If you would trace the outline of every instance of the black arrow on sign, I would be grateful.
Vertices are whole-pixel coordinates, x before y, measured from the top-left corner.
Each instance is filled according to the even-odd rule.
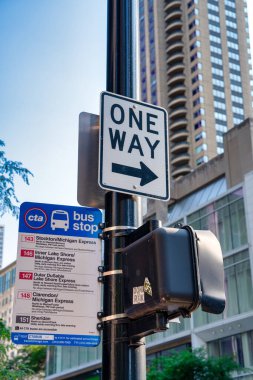
[[[143,186],[149,183],[158,178],[158,176],[151,171],[143,162],[140,162],[140,167],[142,168],[138,168],[130,167],[125,165],[114,163],[112,163],[112,172],[125,175],[134,177],[141,178],[140,186]]]

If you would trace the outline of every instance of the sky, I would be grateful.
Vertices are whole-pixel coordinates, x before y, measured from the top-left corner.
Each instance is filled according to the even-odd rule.
[[[84,111],[99,114],[100,91],[105,90],[106,68],[106,0],[0,0],[0,137],[6,144],[6,157],[12,160],[19,161],[35,175],[30,181],[30,186],[25,185],[21,180],[16,180],[16,192],[20,203],[26,201],[70,205],[77,205],[78,122],[79,113]],[[5,225],[3,267],[16,259],[18,228],[18,221],[9,215],[0,218],[0,225]]]
[[[99,114],[100,92],[106,89],[106,0],[0,0],[0,137],[6,144],[6,157],[12,160],[19,161],[35,175],[30,181],[30,186],[25,185],[21,180],[16,180],[16,192],[20,203],[27,201],[39,203],[49,203],[63,205],[77,205],[78,126],[79,113],[84,111]],[[6,215],[0,219],[0,225],[5,225],[3,267],[16,259],[18,231],[18,221],[10,215]],[[249,20],[253,20],[253,0],[248,0]],[[250,22],[251,47],[253,48],[253,23]]]

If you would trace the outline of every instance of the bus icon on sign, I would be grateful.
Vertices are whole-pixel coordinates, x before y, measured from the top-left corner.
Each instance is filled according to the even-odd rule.
[[[67,212],[62,210],[55,210],[52,212],[51,219],[51,228],[52,230],[59,229],[64,229],[66,232],[69,228],[69,216]]]

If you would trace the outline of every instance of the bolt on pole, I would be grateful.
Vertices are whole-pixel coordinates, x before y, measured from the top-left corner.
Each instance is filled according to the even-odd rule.
[[[108,275],[104,276],[103,334],[102,375],[102,380],[146,380],[146,369],[145,346],[142,340],[131,342],[128,336],[128,319],[124,312],[124,295],[121,251],[125,247],[127,235],[137,227],[140,216],[140,202],[137,196],[112,192],[107,192],[105,198],[105,222],[104,237],[105,241],[104,258],[104,270]],[[136,83],[136,74],[138,70],[136,55],[137,50],[136,46],[137,0],[108,0],[107,31],[107,82],[106,87],[107,91],[136,99],[138,89]]]

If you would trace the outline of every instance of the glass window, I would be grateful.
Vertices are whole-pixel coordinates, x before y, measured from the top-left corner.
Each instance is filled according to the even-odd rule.
[[[202,164],[208,162],[208,157],[207,156],[203,156],[199,158],[196,160],[196,162],[197,166]]]
[[[209,28],[210,32],[213,32],[220,33],[220,29],[219,25],[214,25],[216,24],[209,23]]]
[[[223,64],[222,58],[214,57],[216,56],[211,56],[211,62],[218,65],[222,66]]]
[[[203,120],[200,120],[196,123],[194,125],[194,129],[196,130],[202,127],[205,127],[206,123],[205,124],[205,120],[201,119]]]
[[[246,222],[244,205],[241,188],[227,196],[221,198],[213,204],[213,209],[212,204],[192,214],[187,217],[187,223],[198,223],[198,227],[209,229],[215,233],[221,245],[223,252],[225,253],[238,248],[247,244]],[[198,147],[198,153],[205,144],[203,144]],[[203,218],[205,215],[205,221]]]
[[[203,97],[200,97],[196,98],[193,102],[193,107],[194,107],[200,104],[204,103],[204,98]]]
[[[229,20],[231,19],[226,18],[226,25],[231,28],[235,30],[237,30],[237,25],[235,21],[233,20]]]
[[[214,113],[215,119],[223,121],[227,121],[227,119],[226,115],[220,112],[216,112]]]
[[[225,95],[223,91],[215,90],[214,88],[213,93],[214,97],[217,98],[225,99]]]
[[[215,53],[221,55],[222,55],[222,51],[220,47],[215,47],[217,46],[210,45],[210,49],[211,53]]]
[[[226,307],[223,315],[216,316],[203,312],[199,310],[193,314],[195,327],[212,322],[219,319],[232,316],[252,310],[253,304],[252,284],[251,279],[251,274],[248,250],[246,250],[228,257],[224,258],[225,280],[226,303]],[[200,228],[202,228],[201,224]]]
[[[214,86],[221,88],[219,89],[224,89],[224,82],[225,81],[214,78],[212,78],[213,87]]]
[[[196,41],[192,44],[190,46],[190,51],[194,50],[196,48],[201,46],[201,44],[199,40]]]
[[[223,71],[222,69],[219,69],[215,67],[211,67],[213,68],[211,69],[213,74],[215,74],[222,77],[224,76]]]
[[[243,121],[243,117],[239,118],[235,118],[234,116],[233,121],[234,125],[239,124]]]
[[[188,19],[192,18],[194,15],[198,15],[199,13],[199,12],[198,8],[194,8],[188,15]]]
[[[216,141],[220,143],[223,143],[223,136],[217,135],[216,136]]]
[[[189,25],[189,29],[193,29],[192,28],[199,25],[199,20],[198,19],[194,19]]]
[[[202,151],[206,151],[207,149],[207,144],[203,144],[199,145],[199,146],[195,148],[195,153],[198,154],[202,152]]]
[[[241,334],[238,334],[238,335],[227,337],[208,343],[208,351],[209,355],[214,356],[228,356],[234,358],[239,365],[244,366],[243,354],[242,345],[242,338]]]
[[[207,132],[203,131],[201,132],[195,136],[195,140],[196,142],[202,139],[205,139],[206,137],[206,133]]]
[[[235,9],[235,3],[231,0],[225,0],[225,5],[226,5],[230,7]]]
[[[216,109],[222,110],[226,110],[226,106],[224,102],[219,102],[215,100],[214,101],[214,105],[215,109],[218,108]]]
[[[225,316],[231,316],[251,310],[253,306],[252,291],[251,275],[249,259],[248,251],[246,250],[230,257],[224,259],[225,277],[225,287],[227,300],[225,312]]]
[[[209,7],[207,8],[216,12],[219,12],[219,6],[218,5],[214,5],[214,4],[208,2],[207,7]]]
[[[227,9],[225,9],[225,12],[226,16],[233,18],[231,19],[236,19],[236,13],[231,11]]]
[[[200,92],[203,92],[203,87],[204,86],[200,85],[198,86],[192,90],[192,94],[193,96]]]
[[[196,83],[197,81],[201,81],[203,78],[202,74],[199,74],[195,75],[192,79],[192,84]]]
[[[201,108],[199,109],[193,113],[193,117],[196,118],[199,116],[204,115],[205,114],[205,110]]]
[[[197,30],[195,30],[190,34],[189,39],[191,40],[196,37],[199,36],[200,36],[200,32],[197,28]]]
[[[221,38],[213,35],[211,33],[209,36],[210,41],[214,42],[218,44],[221,44]]]
[[[232,102],[237,102],[235,103],[243,104],[243,101],[242,97],[239,97],[232,94],[231,96]]]

